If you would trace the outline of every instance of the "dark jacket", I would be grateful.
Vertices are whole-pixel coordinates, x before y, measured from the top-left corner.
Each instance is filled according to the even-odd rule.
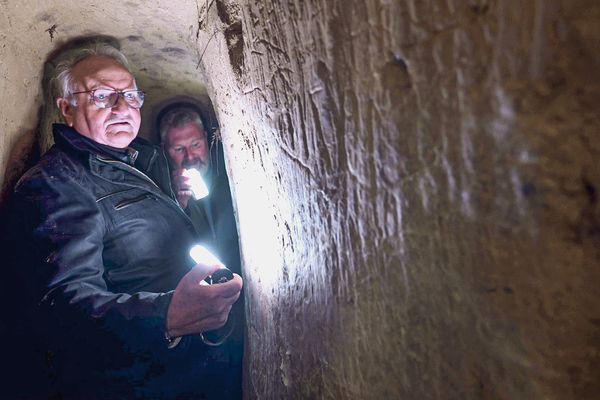
[[[196,339],[191,339],[174,350],[168,350],[164,338],[166,312],[172,293],[180,279],[194,264],[187,252],[196,239],[194,228],[172,194],[166,158],[160,149],[139,138],[130,145],[139,152],[134,166],[97,153],[84,137],[64,125],[55,125],[55,144],[35,167],[28,171],[17,184],[11,203],[10,221],[6,225],[3,239],[8,245],[8,269],[2,292],[17,303],[7,311],[11,328],[6,330],[6,337],[14,343],[11,381],[12,393],[30,397],[94,398],[167,398],[188,393],[199,393],[198,383],[207,369],[205,351]]]

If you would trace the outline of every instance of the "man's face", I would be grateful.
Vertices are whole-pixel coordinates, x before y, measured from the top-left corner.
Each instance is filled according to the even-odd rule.
[[[190,122],[178,127],[169,128],[165,137],[165,147],[171,163],[173,167],[177,169],[184,168],[196,168],[203,175],[208,171],[210,158],[209,150],[205,131],[201,129],[194,122]]]
[[[68,125],[74,128],[81,134],[99,143],[118,148],[126,148],[137,135],[140,125],[140,110],[130,107],[121,96],[112,108],[99,108],[91,100],[90,93],[74,94],[77,106],[72,106],[67,99],[58,99],[58,104]],[[111,58],[94,56],[83,60],[75,65],[72,71],[75,92],[99,89],[107,89],[126,90],[136,89],[135,81],[132,75],[122,66]]]

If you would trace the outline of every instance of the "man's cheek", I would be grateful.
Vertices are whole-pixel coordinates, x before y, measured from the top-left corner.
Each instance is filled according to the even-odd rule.
[[[181,165],[182,157],[179,157],[178,155],[171,152],[169,152],[168,155],[170,159],[176,166],[180,166]]]

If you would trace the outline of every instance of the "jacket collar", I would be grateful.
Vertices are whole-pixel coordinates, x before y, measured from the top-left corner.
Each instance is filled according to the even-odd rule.
[[[111,158],[119,161],[123,160],[102,152],[102,147],[98,146],[88,138],[80,134],[74,129],[62,124],[53,124],[55,144],[59,147],[71,152],[75,152],[89,166],[93,173],[117,181],[124,181],[129,179],[126,171],[132,172],[128,162],[124,162],[128,167],[114,163],[108,164],[100,162],[100,158]],[[165,156],[154,145],[142,138],[136,137],[130,144],[129,149],[136,152],[133,168],[149,177],[167,196],[174,198],[170,184],[170,176]]]
[[[126,149],[119,149],[98,143],[89,138],[82,135],[74,129],[64,124],[53,124],[54,141],[61,147],[68,147],[73,149],[80,153],[100,155],[121,161],[133,165],[138,156],[137,151],[130,147]]]

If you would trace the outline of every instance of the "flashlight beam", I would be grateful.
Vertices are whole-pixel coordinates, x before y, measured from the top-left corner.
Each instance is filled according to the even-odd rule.
[[[214,255],[207,249],[201,245],[194,245],[190,250],[189,254],[196,264],[216,265],[220,265],[224,267],[224,264]]]

